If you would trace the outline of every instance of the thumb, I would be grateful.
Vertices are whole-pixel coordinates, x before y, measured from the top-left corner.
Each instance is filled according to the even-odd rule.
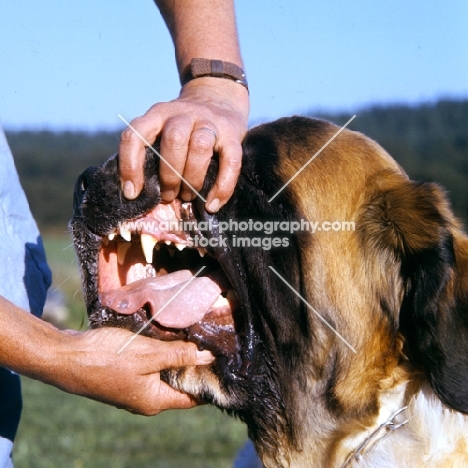
[[[214,355],[208,350],[199,351],[194,343],[189,343],[178,341],[172,342],[158,342],[165,345],[163,350],[159,349],[159,364],[161,369],[194,365],[207,365],[212,363],[215,359]]]

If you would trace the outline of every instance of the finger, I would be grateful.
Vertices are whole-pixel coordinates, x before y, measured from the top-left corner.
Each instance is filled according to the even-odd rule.
[[[158,391],[153,393],[153,403],[155,408],[157,408],[158,412],[162,410],[177,409],[188,409],[195,406],[200,402],[193,396],[174,389],[164,382],[160,381],[155,386]]]
[[[178,195],[187,156],[190,137],[192,129],[192,124],[191,120],[183,116],[178,116],[167,120],[162,133],[160,146],[161,160],[159,173],[161,188],[161,195],[163,200],[170,202]]]
[[[135,199],[140,193],[144,184],[145,147],[147,143],[152,144],[160,130],[162,123],[156,113],[151,116],[147,115],[132,120],[129,127],[122,132],[119,147],[119,170],[122,190],[126,199]]]
[[[139,381],[136,391],[129,403],[128,395],[124,395],[124,401],[120,404],[113,402],[116,407],[127,410],[132,413],[149,416],[157,415],[163,411],[173,409],[188,409],[193,407],[200,403],[194,396],[174,389],[164,382],[160,380],[159,374],[153,374],[145,377],[145,381]]]
[[[181,342],[163,342],[155,340],[152,340],[157,349],[157,360],[153,360],[153,369],[151,370],[157,372],[161,370],[176,367],[181,367],[193,365],[207,365],[212,363],[215,359],[215,358],[211,352],[207,350],[199,351],[195,345],[191,343]]]
[[[191,135],[189,146],[187,159],[184,170],[184,178],[191,186],[184,182],[182,183],[180,197],[186,201],[193,199],[196,194],[193,190],[198,192],[202,189],[206,173],[212,157],[215,146],[217,142],[217,133],[213,124],[208,123],[194,130]]]
[[[240,173],[242,161],[242,146],[237,141],[233,141],[228,144],[223,146],[219,143],[219,171],[214,185],[207,196],[207,202],[205,207],[207,211],[213,213],[219,210],[229,199],[233,193]]]

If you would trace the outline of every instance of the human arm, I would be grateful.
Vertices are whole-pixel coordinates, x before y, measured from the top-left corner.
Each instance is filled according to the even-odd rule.
[[[249,97],[247,89],[242,85],[232,80],[206,76],[188,82],[182,87],[179,97],[171,102],[154,104],[146,114],[133,120],[130,125],[147,141],[151,143],[160,137],[160,152],[195,190],[201,190],[206,172],[214,150],[219,154],[219,173],[214,186],[208,195],[206,207],[208,211],[215,212],[226,203],[232,194],[240,171],[242,155],[241,143],[247,130],[249,109]],[[179,74],[183,74],[192,58],[218,59],[243,67],[237,34],[233,0],[156,0],[174,43]],[[129,127],[122,134],[119,152],[119,167],[124,193],[127,198],[135,198],[143,187],[144,141]],[[178,195],[186,201],[194,197],[192,190],[161,160],[160,179],[163,200],[171,201]],[[212,133],[206,129],[212,129],[217,135],[217,141]]]
[[[176,391],[160,380],[159,371],[165,368],[188,365],[207,364],[213,359],[209,352],[198,353],[195,346],[187,343],[177,342],[167,343],[139,336],[120,353],[117,352],[133,337],[132,333],[122,329],[108,328],[83,332],[64,332],[22,310],[7,300],[0,296],[0,365],[21,374],[55,386],[67,392],[81,395],[137,413],[148,415],[157,414],[165,409],[182,408],[190,408],[196,405],[196,401],[189,395]]]

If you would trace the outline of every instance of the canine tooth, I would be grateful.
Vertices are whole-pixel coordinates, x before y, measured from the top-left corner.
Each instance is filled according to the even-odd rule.
[[[180,251],[183,251],[181,250],[185,249],[186,245],[184,244],[179,243],[175,243],[175,247]]]
[[[127,229],[123,227],[121,227],[120,230],[120,234],[122,238],[129,242],[131,242],[131,232]]]
[[[144,256],[147,264],[151,264],[153,260],[153,250],[156,244],[157,244],[157,240],[152,236],[147,234],[141,234],[140,238],[141,240],[141,244]]]
[[[132,244],[128,243],[119,242],[117,246],[117,258],[119,265],[123,265],[125,262],[125,258],[128,251]]]
[[[203,248],[199,247],[197,247],[198,252],[200,256],[200,257],[204,257],[204,256],[206,252],[207,251]]]
[[[171,241],[169,240],[165,240],[167,241],[164,241],[166,245],[169,245],[167,246],[171,245]]]
[[[108,235],[109,242],[110,241],[112,241],[115,237],[115,232],[111,233]]]
[[[212,307],[217,308],[230,305],[228,299],[224,297],[221,295],[220,294],[216,301],[212,304]]]

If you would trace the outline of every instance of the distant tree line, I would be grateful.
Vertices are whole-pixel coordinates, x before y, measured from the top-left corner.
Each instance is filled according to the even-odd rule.
[[[350,128],[367,134],[388,151],[414,180],[436,182],[443,186],[447,192],[456,215],[463,220],[468,228],[468,100],[458,101],[442,100],[434,104],[421,104],[416,106],[396,105],[385,107],[373,107],[357,112],[356,118],[350,123]],[[322,115],[338,124],[345,124],[352,114]]]
[[[455,213],[467,223],[468,215],[468,100],[458,101],[443,100],[431,105],[422,104],[415,106],[395,105],[383,107],[373,107],[359,111],[349,128],[365,133],[377,141],[399,162],[413,179],[435,181],[446,187]],[[99,132],[94,133],[80,132],[21,131],[7,132],[7,137],[13,153],[19,174],[33,213],[42,230],[58,229],[66,231],[71,212],[74,183],[78,175],[88,166],[101,164],[105,159],[117,151],[121,131]],[[350,115],[341,114],[321,115],[338,124],[346,122]]]
[[[41,230],[50,229],[67,231],[67,224],[72,212],[73,190],[77,178],[87,167],[100,164],[117,151],[121,132],[99,132],[93,133],[70,131],[61,132],[39,131],[20,131],[10,132],[6,131],[6,135],[14,157],[16,166],[32,212],[36,219]]]

